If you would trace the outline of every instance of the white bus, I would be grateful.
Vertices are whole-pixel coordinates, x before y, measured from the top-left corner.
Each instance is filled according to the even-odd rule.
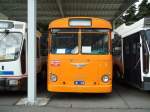
[[[27,71],[26,67],[27,63],[26,58],[27,50],[26,46],[27,36],[27,24],[24,22],[15,21],[5,20],[0,20],[0,90],[26,90],[27,80]],[[37,72],[39,74],[42,69],[42,65],[40,53],[40,41],[41,33],[37,31]]]
[[[150,90],[150,18],[144,18],[136,22],[131,25],[128,25],[128,26],[124,24],[114,30],[115,33],[113,41],[113,47],[114,53],[113,57],[114,67],[115,74],[114,75],[116,79],[122,79],[126,82],[134,86],[143,90]]]

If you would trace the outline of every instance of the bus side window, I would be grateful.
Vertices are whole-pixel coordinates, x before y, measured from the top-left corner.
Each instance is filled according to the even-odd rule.
[[[142,52],[143,58],[143,71],[146,75],[149,71],[149,54],[148,49],[146,43],[145,34],[144,36],[143,32],[141,32],[142,40],[142,48],[143,54]]]
[[[40,51],[39,53],[40,49],[40,45],[39,47],[40,44],[39,39],[37,36],[36,41],[37,53],[36,51],[37,58],[40,58]]]
[[[131,53],[136,54],[136,50],[137,52],[136,47],[137,44],[135,43],[134,42],[132,46],[133,48],[133,52]]]
[[[21,68],[22,74],[25,74],[26,70],[26,41],[24,40],[22,48],[21,57]]]
[[[143,46],[143,50],[142,48],[143,52],[143,71],[146,75],[149,71],[149,55],[148,51],[146,47],[146,44],[142,43],[145,44]]]
[[[120,55],[121,55],[121,49],[122,45],[121,44],[121,40],[122,40],[120,35],[119,34],[115,34],[114,36],[113,43],[113,55],[117,55],[115,56]]]
[[[129,49],[130,51],[129,47],[129,44],[130,43],[126,44],[125,51],[126,49],[126,54],[129,55],[130,53]]]
[[[48,44],[48,52],[51,52],[51,37],[49,32],[47,40]]]
[[[47,56],[48,52],[48,41],[47,34],[43,34],[44,36],[40,38],[40,56]]]

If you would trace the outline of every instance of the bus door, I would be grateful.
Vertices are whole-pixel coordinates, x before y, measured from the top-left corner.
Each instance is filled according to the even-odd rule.
[[[125,76],[125,80],[129,81],[131,84],[131,82],[137,85],[140,85],[141,83],[141,68],[140,53],[140,34],[138,33],[136,33],[134,34],[124,38],[123,41],[124,45],[123,43],[123,49],[124,53],[123,51],[124,63],[124,70],[126,75]]]

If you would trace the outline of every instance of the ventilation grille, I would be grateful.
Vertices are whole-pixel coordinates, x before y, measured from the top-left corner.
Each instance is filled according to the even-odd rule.
[[[23,24],[15,24],[14,27],[16,29],[23,29]]]

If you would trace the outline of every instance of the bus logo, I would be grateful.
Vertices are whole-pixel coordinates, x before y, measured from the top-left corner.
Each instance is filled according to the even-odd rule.
[[[77,68],[82,68],[86,66],[88,64],[86,63],[70,63]]]
[[[56,60],[52,60],[54,61],[51,61],[51,66],[57,67],[60,66],[60,61]]]

